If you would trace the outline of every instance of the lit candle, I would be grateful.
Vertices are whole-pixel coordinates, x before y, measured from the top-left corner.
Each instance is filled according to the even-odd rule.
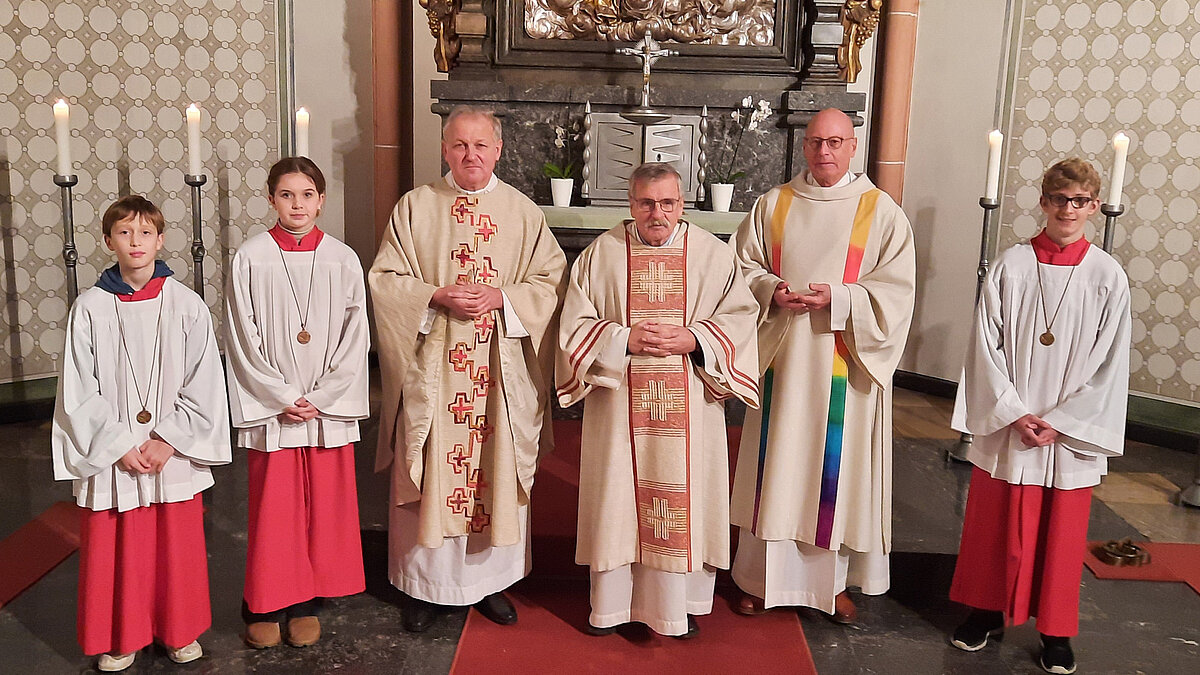
[[[308,157],[309,151],[309,128],[310,114],[305,108],[301,107],[296,112],[296,156],[304,157]]]
[[[191,104],[186,110],[186,114],[188,137],[188,175],[197,176],[201,174],[200,143],[200,119],[201,113],[196,104]]]
[[[1118,132],[1113,136],[1112,143],[1115,155],[1109,194],[1106,203],[1112,206],[1117,206],[1121,203],[1125,170],[1129,144],[1129,137],[1122,132]]]
[[[1000,170],[1001,154],[1004,137],[1001,131],[993,130],[988,137],[989,150],[986,182],[985,189],[985,198],[989,200],[996,200],[998,193]]]
[[[69,143],[70,138],[69,125],[69,106],[64,100],[60,99],[53,106],[56,129],[56,137],[58,149],[58,156],[57,173],[64,176],[71,175],[72,171]]]

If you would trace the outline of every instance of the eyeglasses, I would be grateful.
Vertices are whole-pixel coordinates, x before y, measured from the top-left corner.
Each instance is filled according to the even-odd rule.
[[[656,205],[664,212],[672,212],[682,204],[682,200],[678,199],[670,198],[656,200],[647,198],[645,199],[638,199],[632,200],[633,206],[640,211],[645,212],[652,212]]]
[[[810,149],[815,150],[819,150],[823,144],[827,144],[830,149],[835,151],[839,149],[848,138],[834,136],[826,138],[816,137],[807,137],[803,139],[804,145]]]
[[[1043,194],[1043,197],[1055,207],[1060,208],[1064,207],[1069,203],[1076,209],[1082,209],[1097,199],[1089,196],[1078,196],[1070,197],[1060,194]]]

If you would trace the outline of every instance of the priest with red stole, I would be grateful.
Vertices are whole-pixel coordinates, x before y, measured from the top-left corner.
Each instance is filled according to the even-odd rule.
[[[999,255],[983,286],[953,416],[954,429],[975,435],[967,458],[975,465],[966,508],[960,552],[949,597],[973,608],[970,616],[954,633],[951,644],[968,652],[984,649],[988,636],[1034,617],[1042,641],[1041,666],[1047,673],[1070,674],[1077,666],[1068,638],[1078,633],[1078,601],[1092,489],[1107,471],[1107,458],[1123,454],[1130,352],[1130,292],[1125,272],[1110,255],[1087,241],[1083,227],[1099,207],[1100,176],[1089,162],[1073,157],[1053,165],[1043,176],[1040,205],[1047,218],[1044,230],[1027,243],[1018,244]]]
[[[588,633],[608,635],[619,625],[636,620],[665,636],[692,637],[699,629],[694,616],[711,613],[716,570],[729,566],[728,457],[724,401],[735,397],[753,408],[758,406],[758,368],[755,335],[758,307],[729,248],[706,231],[682,219],[681,177],[670,164],[652,163],[639,166],[629,178],[629,200],[632,218],[602,234],[583,251],[573,268],[561,318],[556,377],[558,401],[565,408],[587,398],[583,421],[576,562],[590,567],[591,603]]]
[[[556,318],[567,262],[536,204],[493,174],[503,146],[500,121],[489,111],[459,106],[449,113],[443,131],[442,155],[451,171],[444,177],[406,193],[396,205],[369,275],[378,335],[383,394],[376,468],[392,472],[389,512],[389,579],[405,594],[404,627],[411,632],[427,631],[441,606],[473,606],[500,625],[516,622],[516,611],[502,591],[529,573],[530,494],[540,452],[551,447],[549,409]]]

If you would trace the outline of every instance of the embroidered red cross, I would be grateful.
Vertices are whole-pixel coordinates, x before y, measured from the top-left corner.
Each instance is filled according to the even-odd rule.
[[[490,386],[495,383],[489,377],[489,366],[482,366],[476,372],[472,378],[475,384],[474,393],[476,398],[483,398],[487,396]]]
[[[480,237],[484,242],[488,242],[493,235],[497,233],[497,230],[488,214],[481,214],[477,220],[476,235]]]
[[[490,517],[487,513],[482,503],[475,504],[474,512],[470,520],[470,529],[475,533],[481,533],[490,525]]]
[[[450,256],[459,263],[460,267],[467,268],[469,264],[474,262],[473,252],[468,244],[462,242],[456,252]]]
[[[485,414],[476,417],[469,425],[478,444],[481,445],[487,441],[495,430],[488,422],[488,416]]]
[[[491,485],[484,480],[484,473],[482,468],[477,468],[472,471],[467,483],[468,488],[472,490],[473,495],[477,500],[480,494]]]
[[[454,449],[447,454],[447,462],[453,466],[454,474],[462,474],[472,453],[468,452],[466,448],[461,444],[455,444]]]
[[[452,208],[452,213],[455,217],[458,223],[463,223],[470,211],[469,207],[473,204],[468,197],[460,196],[456,200],[454,205]]]
[[[492,266],[490,256],[484,256],[482,259],[482,265],[476,269],[476,276],[479,283],[485,284],[497,277],[497,270]]]
[[[458,342],[449,354],[449,362],[457,372],[462,372],[467,370],[469,354],[467,344],[463,342]]]
[[[495,322],[493,317],[490,313],[479,316],[475,320],[476,344],[482,344],[488,342],[494,328]]]
[[[467,423],[468,419],[473,411],[473,405],[467,398],[467,394],[463,392],[456,392],[454,402],[448,406],[448,411],[452,413],[456,424],[462,424]]]
[[[468,488],[458,487],[453,492],[446,500],[447,507],[451,509],[452,513],[466,515],[468,511],[468,506],[472,499],[468,492]]]

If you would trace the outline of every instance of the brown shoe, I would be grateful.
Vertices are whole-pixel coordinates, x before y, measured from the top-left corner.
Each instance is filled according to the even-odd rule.
[[[273,647],[281,644],[281,629],[279,623],[275,622],[255,622],[247,625],[244,641],[249,646],[256,649],[263,649]]]
[[[302,616],[293,618],[288,621],[288,643],[295,647],[304,647],[314,644],[319,640],[321,633],[320,623],[317,616]]]
[[[832,622],[839,624],[852,624],[857,620],[858,616],[855,604],[847,592],[843,591],[835,597],[835,612],[829,616]]]
[[[761,615],[767,611],[763,600],[750,594],[743,593],[740,599],[733,609],[736,613],[748,616]]]

